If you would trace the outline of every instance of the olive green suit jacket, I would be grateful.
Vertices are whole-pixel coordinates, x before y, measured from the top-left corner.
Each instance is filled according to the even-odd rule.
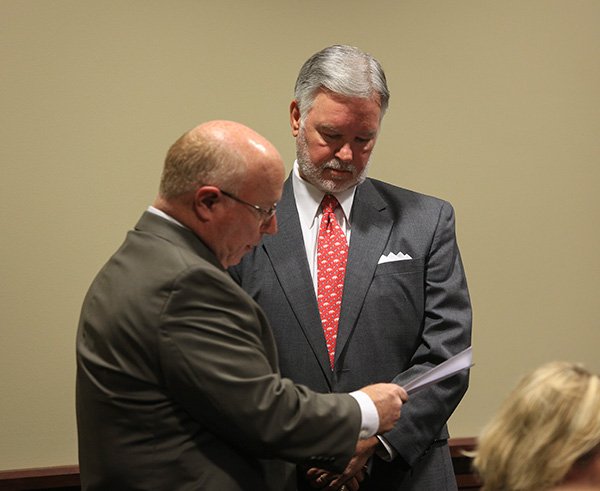
[[[239,490],[285,489],[291,467],[276,458],[341,471],[352,456],[360,429],[360,411],[357,402],[348,394],[318,394],[279,376],[276,346],[267,319],[259,306],[223,270],[213,253],[189,230],[146,211],[122,245],[95,278],[84,300],[77,336],[77,382],[76,393],[80,472],[83,489],[174,490],[184,489],[230,491]]]

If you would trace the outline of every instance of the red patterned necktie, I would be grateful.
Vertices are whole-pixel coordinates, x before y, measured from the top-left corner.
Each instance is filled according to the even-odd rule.
[[[321,203],[322,209],[322,215],[317,244],[317,297],[319,310],[332,369],[334,365],[336,342],[348,252],[348,246],[346,237],[337,220],[334,211],[340,204],[333,195],[325,195]]]

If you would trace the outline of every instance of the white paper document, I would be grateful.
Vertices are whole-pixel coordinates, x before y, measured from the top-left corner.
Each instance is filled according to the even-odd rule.
[[[424,373],[414,378],[403,386],[409,395],[456,374],[461,371],[469,368],[473,366],[472,359],[472,349],[470,345],[469,347],[440,364],[436,366]]]

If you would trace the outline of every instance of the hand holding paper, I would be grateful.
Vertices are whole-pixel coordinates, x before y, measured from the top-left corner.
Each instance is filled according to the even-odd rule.
[[[428,386],[439,382],[463,370],[465,370],[473,366],[472,359],[472,346],[469,347],[440,364],[436,366],[424,373],[414,378],[403,386],[407,393],[410,395]]]

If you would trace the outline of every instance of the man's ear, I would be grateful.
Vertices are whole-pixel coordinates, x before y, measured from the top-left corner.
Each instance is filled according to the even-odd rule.
[[[300,126],[300,117],[301,119],[300,110],[297,102],[294,98],[290,105],[290,123],[293,137],[298,137]]]
[[[196,189],[194,193],[194,211],[198,218],[203,221],[209,221],[213,214],[215,206],[222,198],[219,188],[212,186],[203,186]]]

